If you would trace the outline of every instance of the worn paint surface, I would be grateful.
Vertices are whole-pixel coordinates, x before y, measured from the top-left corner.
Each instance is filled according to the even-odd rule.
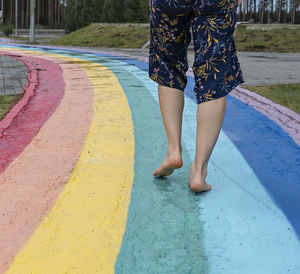
[[[8,269],[7,273],[29,273],[33,272],[44,273],[55,273],[69,271],[78,271],[88,273],[114,273],[114,263],[120,247],[125,226],[133,176],[134,144],[133,129],[130,111],[125,95],[116,77],[106,68],[99,65],[86,63],[82,64],[92,82],[95,91],[94,104],[94,115],[83,150],[68,182],[64,188],[54,206]],[[64,58],[80,65],[81,60]]]
[[[23,150],[5,170],[0,176],[0,191],[1,195],[0,204],[1,213],[0,224],[1,229],[0,240],[0,272],[7,268],[18,251],[22,248],[53,205],[63,187],[68,180],[71,172],[79,157],[93,116],[93,88],[84,71],[77,66],[56,58],[55,61],[62,67],[56,71],[63,71],[63,79],[66,83],[62,100],[45,124],[45,117],[49,108],[51,109],[56,100],[51,101],[46,98],[53,98],[57,92],[52,84],[57,84],[56,88],[60,88],[60,82],[55,78],[56,82],[51,82],[49,86],[45,85],[35,91],[34,97],[18,117],[7,130],[3,138],[10,137],[6,148],[9,152],[11,147]],[[33,57],[23,53],[28,58],[45,68],[38,62],[42,59]],[[54,58],[47,57],[47,63],[51,62]],[[30,140],[26,139],[33,134],[37,134]],[[41,100],[40,96],[46,99],[45,101]],[[83,87],[85,91],[82,97]],[[10,154],[15,156],[12,150]],[[46,85],[47,82],[40,81]]]
[[[166,143],[157,103],[156,84],[149,80],[147,74],[147,65],[142,62],[122,57],[113,57],[107,54],[53,49],[31,48],[36,51],[54,53],[55,58],[66,58],[62,56],[73,56],[79,58],[76,62],[83,66],[90,66],[92,72],[99,69],[99,63],[110,69],[119,80],[129,104],[134,128],[135,143],[132,144],[131,153],[135,147],[134,173],[134,180],[131,193],[129,212],[124,214],[123,225],[127,222],[123,241],[112,247],[113,258],[106,260],[112,267],[106,269],[99,267],[95,273],[225,273],[298,273],[300,269],[300,246],[297,237],[297,228],[299,205],[296,200],[290,200],[280,193],[282,183],[273,176],[280,176],[275,163],[280,163],[286,186],[297,195],[297,158],[300,152],[299,147],[277,126],[267,118],[248,106],[228,95],[228,107],[222,132],[213,154],[209,168],[209,179],[214,187],[213,192],[195,195],[188,190],[187,183],[188,170],[194,154],[195,126],[195,114],[196,106],[192,98],[191,80],[188,85],[184,116],[183,147],[185,166],[171,177],[165,180],[152,179],[151,172],[163,157],[166,149]],[[54,211],[53,219],[47,217],[17,257],[23,258],[20,262],[27,264],[45,255],[56,258],[54,253],[64,255],[57,260],[59,265],[63,260],[68,264],[67,268],[54,269],[54,274],[63,269],[72,273],[81,272],[81,268],[91,271],[98,261],[98,253],[90,253],[81,247],[85,237],[79,237],[80,233],[69,229],[80,241],[69,243],[74,239],[70,235],[64,240],[62,225],[66,219],[78,218],[77,213],[84,214],[78,207],[64,209],[64,200],[71,200],[71,195],[81,202],[83,196],[72,188],[70,193],[64,192],[69,185],[76,185],[70,180],[61,194],[64,199],[53,207],[50,213]],[[85,148],[70,178],[75,178],[76,170],[89,174],[80,164],[86,152]],[[108,211],[102,211],[96,218],[105,217],[107,222],[113,223],[115,215]],[[69,259],[78,252],[83,257],[79,262]],[[284,150],[275,149],[275,138],[279,139]],[[87,228],[94,228],[94,221],[85,218]],[[105,98],[110,100],[111,90],[103,88]],[[259,163],[252,160],[253,155],[258,155],[258,148],[261,153]],[[110,199],[116,203],[120,200],[120,195],[110,195]],[[46,225],[55,223],[56,231],[50,229],[50,237]],[[265,176],[259,171],[264,165],[269,168]],[[103,237],[102,229],[99,236],[94,230],[94,240]],[[41,249],[44,241],[48,239],[46,252]],[[89,191],[93,190],[94,184],[85,184]],[[42,269],[43,263],[36,268],[38,273],[45,273],[37,269]],[[250,131],[251,123],[255,123],[255,130]],[[265,137],[269,142],[256,142]],[[105,84],[111,88],[114,80]],[[97,139],[99,146],[106,143]],[[123,161],[116,157],[114,163]],[[109,173],[105,180],[111,182]],[[103,78],[102,70],[97,79]],[[100,114],[94,110],[94,118]],[[79,232],[83,226],[77,224]],[[35,236],[42,244],[35,241]],[[121,110],[115,105],[113,109]],[[89,76],[92,82],[95,77]],[[50,261],[46,258],[45,265]],[[101,248],[108,248],[105,244]]]
[[[209,167],[209,180],[214,183],[215,189],[208,195],[200,195],[198,202],[200,210],[199,215],[203,229],[201,234],[208,267],[207,273],[247,273],[260,272],[263,265],[264,273],[283,273],[287,272],[296,273],[300,270],[300,245],[294,230],[288,220],[270,197],[245,159],[224,132],[222,131],[218,142],[213,153]],[[183,138],[191,159],[195,153],[194,142],[196,137],[195,126],[195,103],[187,96],[185,103],[185,107],[183,119]],[[158,101],[155,83],[147,81],[147,72],[142,72],[135,66],[126,66],[126,69],[140,79],[156,101]],[[297,208],[297,203],[292,204]],[[136,65],[143,66],[137,62]],[[228,122],[228,112],[226,118]]]
[[[65,86],[61,66],[53,62],[44,59],[32,57],[28,58],[24,56],[21,60],[25,62],[29,70],[29,81],[27,86],[25,95],[22,98],[5,117],[4,119],[0,121],[0,136],[1,140],[0,145],[0,173],[20,154],[38,132],[43,125],[55,111],[59,104],[64,94]],[[1,51],[1,54],[10,53]],[[10,52],[11,55],[16,52]]]

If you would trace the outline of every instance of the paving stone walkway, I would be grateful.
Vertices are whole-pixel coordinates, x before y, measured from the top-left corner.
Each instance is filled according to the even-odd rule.
[[[268,85],[283,84],[300,83],[299,70],[300,72],[300,53],[287,53],[265,52],[237,52],[245,80],[245,83],[240,86],[251,86],[256,85],[261,86]],[[91,50],[91,49],[103,51],[111,51],[128,54],[127,55],[148,57],[148,49],[118,49],[108,48],[74,47],[85,50]],[[193,65],[194,54],[193,50],[189,50],[188,55],[188,62],[190,67]],[[59,46],[63,49],[65,47]]]
[[[28,73],[27,74],[27,69],[24,63],[12,57],[8,56],[2,56],[4,55],[0,56],[0,95],[9,95],[18,94],[21,92],[25,85],[27,81]]]

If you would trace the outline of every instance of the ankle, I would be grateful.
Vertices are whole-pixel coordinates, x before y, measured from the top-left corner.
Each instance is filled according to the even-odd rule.
[[[168,146],[168,155],[171,156],[181,156],[182,152],[182,148],[181,145],[178,145],[174,146]]]
[[[195,178],[199,178],[197,179],[200,180],[204,182],[207,176],[207,166],[202,163],[199,164],[194,161],[191,166],[191,170],[193,173]]]

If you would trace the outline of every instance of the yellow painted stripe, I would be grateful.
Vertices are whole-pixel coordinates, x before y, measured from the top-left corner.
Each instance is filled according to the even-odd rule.
[[[83,273],[87,274],[94,273],[114,273],[114,265],[121,246],[123,236],[125,229],[133,177],[134,163],[134,137],[131,113],[125,94],[116,76],[106,67],[80,59],[65,57],[60,55],[46,54],[68,61],[77,63],[84,69],[91,80],[95,91],[94,115],[82,153],[68,181],[55,204],[24,247],[17,255],[6,273],[40,273],[44,274],[53,273]]]

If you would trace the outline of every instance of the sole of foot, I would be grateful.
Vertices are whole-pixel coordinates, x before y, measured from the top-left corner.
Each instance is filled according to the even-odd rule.
[[[171,175],[175,169],[178,169],[182,167],[183,165],[183,163],[181,159],[177,160],[172,161],[172,163],[168,162],[167,163],[163,162],[161,166],[158,169],[153,172],[153,176],[158,177],[163,177]]]
[[[211,185],[206,183],[197,183],[199,184],[195,183],[189,183],[189,186],[191,190],[197,193],[209,191],[211,190]]]
[[[195,171],[195,167],[194,162],[193,165],[191,167],[189,179],[189,186],[191,190],[197,193],[208,191],[212,190],[211,189],[211,184],[206,183],[205,180],[207,176],[207,171],[205,171],[204,178],[202,181],[200,178],[195,179],[197,178],[194,177]]]

